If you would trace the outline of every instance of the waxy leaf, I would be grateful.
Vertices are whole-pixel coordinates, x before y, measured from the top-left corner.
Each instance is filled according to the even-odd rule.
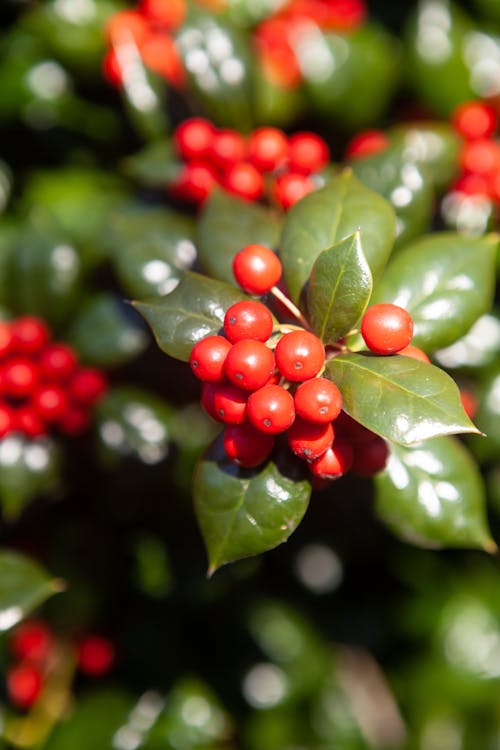
[[[445,546],[466,546],[481,547],[489,551],[496,550],[488,531],[485,508],[485,492],[480,474],[474,461],[466,449],[458,440],[448,437],[439,437],[411,447],[391,446],[391,454],[385,471],[375,478],[377,514],[399,537],[422,546],[436,547]]]
[[[458,388],[454,382],[445,372],[434,366],[405,356],[372,356],[368,354],[352,353],[333,358],[327,364],[325,373],[341,390],[344,410],[364,426],[383,437],[403,445],[409,445],[434,437],[456,433],[478,432],[463,410]]]
[[[459,153],[462,146],[462,139],[450,123],[435,121],[419,121],[410,124],[402,123],[394,125],[387,133],[393,146],[400,148],[404,160],[418,164],[425,169],[425,173],[431,180],[434,186],[440,190],[446,188],[458,173],[459,169]]]
[[[387,302],[401,306],[411,314],[415,325],[412,343],[428,351],[447,346],[465,334],[479,317],[490,310],[493,300],[495,268],[498,239],[496,235],[479,238],[469,237],[451,232],[432,234],[416,241],[406,247],[392,260],[379,284],[375,287],[372,302]]]
[[[225,313],[228,307],[247,296],[233,286],[192,272],[186,272],[173,292],[164,297],[134,303],[134,305],[147,321],[151,328],[160,348],[172,357],[185,361],[189,360],[190,353],[195,343],[206,336],[218,333],[222,327]]]
[[[204,206],[198,225],[197,245],[199,249],[199,259],[203,269],[208,275],[235,284],[232,268],[232,262],[235,254],[248,244],[261,244],[272,249],[278,245],[281,228],[281,220],[277,215],[259,205],[238,198],[223,191],[216,190]]]
[[[357,232],[319,255],[312,269],[307,290],[307,305],[310,323],[317,336],[326,344],[333,343],[348,333],[361,317],[369,301],[372,290],[372,276],[362,248],[360,232]]]
[[[208,553],[210,574],[224,564],[272,549],[286,540],[299,524],[307,508],[311,491],[310,482],[301,475],[302,468],[292,460],[288,467],[280,460],[270,462],[255,470],[241,469],[227,459],[219,437],[198,463],[194,479],[193,492],[196,514]]]
[[[374,278],[380,273],[390,254],[395,235],[395,218],[394,211],[386,200],[362,184],[348,169],[335,177],[322,189],[306,196],[291,209],[286,220],[281,241],[281,254],[286,284],[293,300],[299,302],[316,259],[325,250],[351,235],[359,229],[363,238],[363,250]]]
[[[164,188],[178,177],[183,165],[173,146],[171,141],[165,140],[163,136],[162,139],[148,144],[140,151],[124,159],[122,165],[122,170],[126,176],[150,187]]]
[[[25,616],[51,596],[63,589],[63,582],[53,578],[37,563],[17,552],[5,549],[0,552],[0,632],[8,630],[22,620]]]

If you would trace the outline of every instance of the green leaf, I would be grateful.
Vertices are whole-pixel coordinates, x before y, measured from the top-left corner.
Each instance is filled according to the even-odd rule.
[[[232,269],[232,262],[235,254],[244,246],[255,243],[274,248],[278,245],[281,228],[281,220],[277,215],[259,205],[240,199],[221,190],[216,190],[205,204],[198,223],[197,245],[199,249],[199,260],[204,271],[211,276],[235,284]]]
[[[458,388],[454,382],[445,372],[434,366],[411,358],[397,355],[385,357],[351,353],[338,356],[327,362],[326,374],[341,390],[344,410],[364,426],[385,438],[404,445],[409,445],[434,437],[456,433],[478,432],[463,410]]]
[[[125,175],[149,187],[163,188],[176,179],[182,166],[181,162],[172,145],[171,141],[163,139],[149,143],[139,152],[124,159],[122,163],[122,170]]]
[[[299,524],[307,508],[311,492],[310,483],[301,476],[295,462],[286,467],[282,461],[271,461],[257,470],[242,470],[226,458],[220,437],[209,449],[199,462],[194,478],[193,493],[196,514],[207,549],[209,561],[209,573],[213,573],[221,565],[271,549],[285,541]]]
[[[425,174],[429,176],[434,186],[440,190],[444,190],[458,174],[459,168],[459,155],[462,145],[462,140],[451,124],[443,122],[423,121],[409,124],[405,123],[395,125],[387,131],[393,146],[401,148],[404,159],[418,164],[425,169]]]
[[[83,361],[89,364],[104,367],[115,367],[124,364],[140,354],[148,344],[148,337],[135,313],[113,294],[105,292],[90,298],[82,306],[67,335],[66,339],[75,347]]]
[[[466,546],[481,547],[491,552],[496,548],[488,532],[485,508],[485,493],[481,476],[474,461],[466,449],[458,440],[448,437],[439,437],[411,447],[393,446],[386,470],[375,478],[377,514],[399,537],[422,546],[438,547],[443,546]]]
[[[319,255],[312,269],[307,290],[307,305],[310,322],[314,331],[325,344],[331,344],[344,336],[354,327],[366,308],[372,292],[372,278],[369,266],[364,255],[359,231]]]
[[[427,351],[447,346],[465,334],[479,317],[490,310],[493,300],[495,267],[498,239],[496,235],[479,238],[469,237],[450,232],[434,234],[416,241],[402,250],[392,261],[386,270],[379,284],[375,287],[372,302],[389,302],[405,308],[412,316],[415,325],[413,343]]]
[[[160,348],[172,357],[188,362],[193,345],[206,336],[217,334],[223,325],[225,311],[234,303],[247,297],[235,287],[192,272],[186,272],[173,292],[164,297],[134,303],[135,307],[144,317],[150,326]]]
[[[37,563],[17,552],[3,548],[0,552],[0,631],[5,631],[17,624],[33,610],[51,596],[63,590],[63,582],[53,578]]]
[[[395,236],[395,217],[393,209],[383,198],[362,184],[348,169],[334,179],[324,188],[308,195],[292,207],[285,222],[281,244],[281,254],[285,281],[293,300],[298,303],[313,266],[320,253],[359,230],[363,238],[363,250],[374,277],[378,276],[389,257]]]
[[[16,520],[27,504],[39,496],[51,492],[58,487],[60,480],[60,449],[56,443],[48,438],[42,438],[26,440],[16,433],[0,439],[0,505],[3,517],[7,520],[12,521]]]

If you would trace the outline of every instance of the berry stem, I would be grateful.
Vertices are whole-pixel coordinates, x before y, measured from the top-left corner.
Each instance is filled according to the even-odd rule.
[[[286,307],[290,312],[302,325],[305,329],[310,331],[311,329],[310,325],[296,305],[277,287],[273,286],[269,292]]]

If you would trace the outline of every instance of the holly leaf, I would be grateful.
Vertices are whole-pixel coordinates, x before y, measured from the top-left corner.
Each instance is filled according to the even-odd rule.
[[[425,174],[429,176],[434,186],[440,190],[444,190],[458,173],[459,169],[459,155],[462,144],[462,140],[451,124],[438,121],[420,121],[413,123],[402,123],[394,125],[387,133],[393,146],[400,148],[404,160],[418,164],[425,169]]]
[[[363,238],[363,250],[374,278],[380,273],[390,255],[395,235],[395,218],[394,211],[386,200],[365,186],[348,169],[335,177],[322,189],[308,195],[292,207],[285,222],[281,243],[281,253],[286,284],[293,300],[298,303],[316,260],[322,252],[359,230]]]
[[[456,433],[479,433],[463,409],[458,388],[452,379],[443,371],[433,365],[404,356],[375,356],[359,353],[350,353],[336,357],[327,362],[325,374],[338,386],[342,394],[343,407],[348,414],[367,428],[387,439],[403,445],[410,445],[434,437]]]
[[[160,348],[169,355],[183,361],[188,361],[193,346],[204,337],[218,333],[223,325],[225,311],[234,303],[247,297],[235,287],[193,272],[186,272],[173,292],[164,297],[133,303],[136,308],[144,317],[150,326]]]
[[[498,243],[497,235],[482,237],[470,237],[451,232],[443,232],[419,239],[405,248],[392,260],[379,284],[375,287],[372,302],[389,302],[405,308],[411,315],[414,321],[414,334],[412,343],[428,351],[447,346],[465,334],[479,317],[490,310],[493,301],[496,255]]]
[[[375,478],[376,498],[376,507],[379,517],[399,536],[406,540],[426,547],[457,546],[467,546],[480,547],[492,553],[497,548],[489,535],[485,509],[485,492],[481,476],[475,463],[468,451],[458,440],[448,437],[439,437],[410,447],[392,446],[386,470]]]
[[[284,460],[271,461],[256,470],[241,469],[226,458],[220,436],[202,458],[197,467],[194,479],[193,492],[196,514],[208,553],[210,574],[224,564],[272,549],[288,539],[301,520],[307,508],[311,491],[310,482],[299,473],[302,469],[293,461],[286,465]]]
[[[62,581],[51,577],[40,565],[27,557],[15,551],[5,549],[0,551],[0,631],[6,631],[18,623],[32,611],[51,596],[63,590],[64,586]]]
[[[148,187],[163,188],[176,179],[183,165],[170,140],[163,139],[151,142],[138,152],[124,159],[121,166],[124,174],[128,177]]]
[[[325,344],[333,343],[347,334],[361,317],[369,301],[372,290],[372,279],[371,272],[363,252],[359,231],[320,254],[316,260],[312,269],[307,290],[307,303],[309,318],[313,330]]]
[[[232,265],[234,255],[246,245],[256,243],[272,248],[278,246],[281,228],[281,221],[278,215],[257,204],[243,200],[221,190],[216,190],[205,204],[198,223],[197,245],[199,249],[199,258],[202,268],[208,275],[234,284]]]

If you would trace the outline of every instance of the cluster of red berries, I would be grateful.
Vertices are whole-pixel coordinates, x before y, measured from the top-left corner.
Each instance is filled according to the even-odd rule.
[[[20,432],[32,438],[44,435],[54,430],[73,436],[82,433],[88,426],[93,405],[104,396],[107,386],[106,377],[96,368],[79,366],[77,354],[69,345],[51,340],[49,327],[38,317],[24,316],[10,321],[0,321],[0,438],[12,432]]]
[[[500,143],[495,139],[498,123],[498,115],[496,109],[482,101],[472,101],[461,104],[453,113],[452,120],[455,129],[464,140],[459,157],[459,162],[461,173],[453,185],[452,190],[469,196],[474,195],[481,195],[500,205]]]
[[[365,158],[385,150],[390,146],[390,139],[382,130],[376,129],[369,129],[361,131],[351,138],[346,147],[344,157],[347,160],[353,160]]]
[[[180,124],[175,131],[174,140],[178,153],[185,163],[176,181],[169,188],[174,196],[197,205],[201,205],[218,185],[228,192],[250,201],[258,201],[266,197],[286,210],[302,197],[317,188],[314,175],[322,170],[329,162],[329,149],[324,140],[313,132],[299,132],[289,137],[280,129],[268,126],[256,129],[247,137],[229,128],[218,129],[209,121],[203,118],[191,118]]]
[[[179,88],[185,84],[185,73],[181,58],[175,44],[172,32],[180,26],[186,14],[186,0],[141,0],[136,10],[123,10],[111,16],[106,26],[106,39],[110,47],[104,59],[104,73],[107,79],[112,85],[119,86],[126,84],[127,70],[131,71],[130,80],[134,80],[135,66],[142,63],[149,69],[163,77],[172,85]]]
[[[225,425],[223,443],[227,457],[245,468],[256,467],[270,457],[277,435],[285,435],[291,452],[308,462],[312,475],[321,479],[336,479],[352,468],[362,476],[370,476],[385,467],[388,451],[385,441],[342,412],[342,397],[336,384],[321,376],[326,360],[326,351],[320,339],[310,331],[294,326],[282,325],[274,332],[273,318],[268,308],[260,301],[246,300],[234,304],[226,311],[222,335],[211,335],[201,340],[193,347],[190,358],[191,371],[203,382],[202,405],[209,415]],[[385,355],[403,351],[409,346],[413,333],[413,322],[408,312],[395,305],[377,304],[368,309],[362,320],[362,335],[370,351]],[[271,250],[261,245],[248,245],[236,254],[233,263],[233,273],[238,284],[248,293],[258,295],[273,291],[281,276],[281,262]]]
[[[10,637],[9,644],[14,661],[6,672],[6,686],[9,699],[12,705],[26,711],[37,702],[43,692],[44,685],[49,681],[54,662],[57,660],[58,640],[52,630],[46,622],[39,620],[30,620],[22,623],[14,629]],[[91,634],[81,639],[75,646],[77,667],[82,674],[91,677],[102,677],[109,671],[115,659],[115,649],[111,641],[101,635]]]

